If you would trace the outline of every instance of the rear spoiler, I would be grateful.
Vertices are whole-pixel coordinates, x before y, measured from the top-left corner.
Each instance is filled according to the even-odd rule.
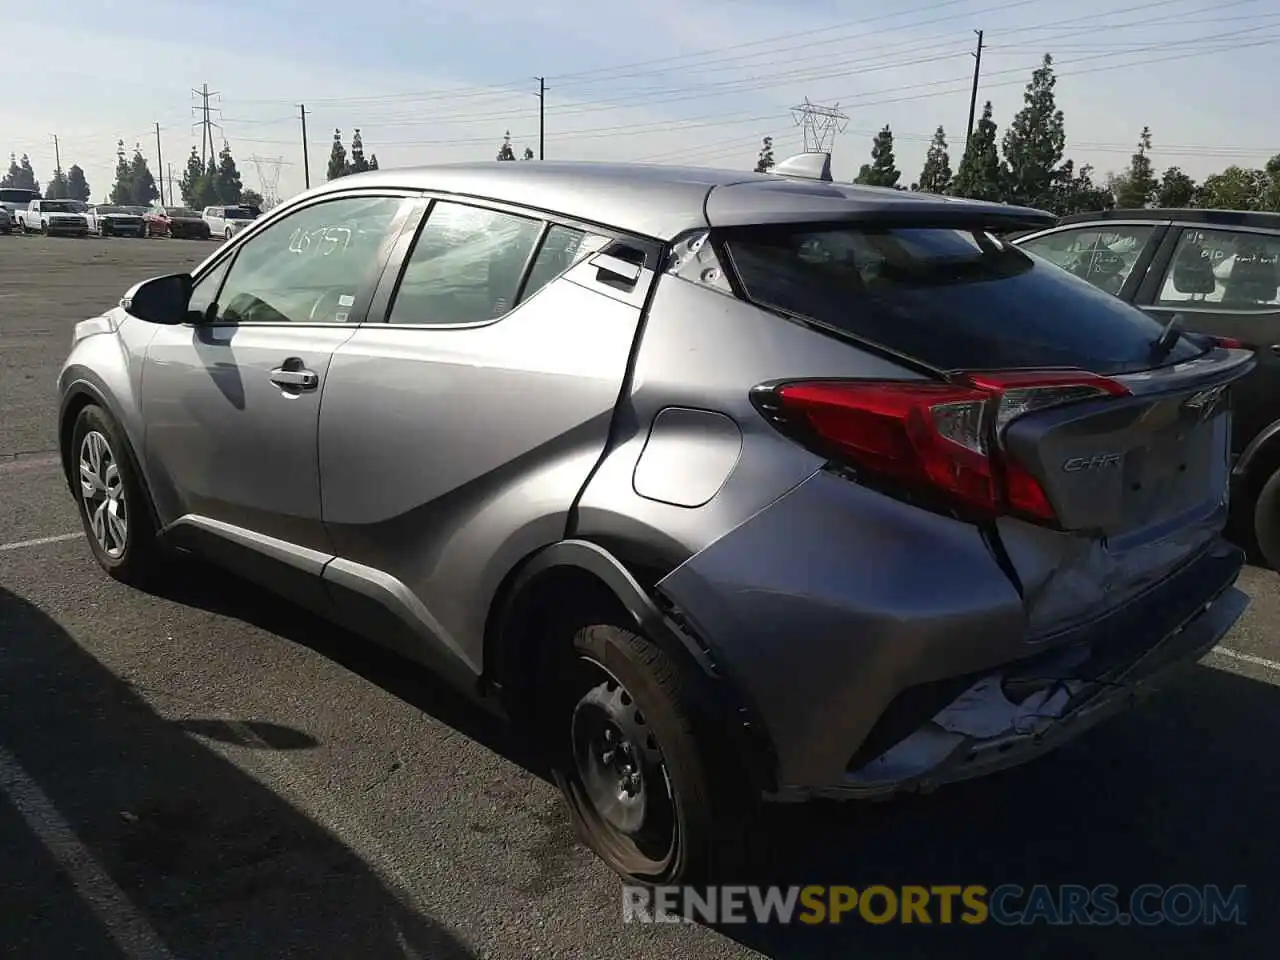
[[[929,227],[984,230],[997,234],[1045,229],[1056,224],[1059,218],[1050,212],[1034,208],[941,195],[904,191],[893,188],[858,186],[858,191],[874,191],[898,202],[877,204],[862,217],[856,209],[841,214],[835,221],[844,224],[861,222],[892,227]],[[807,152],[783,159],[769,172],[780,179],[816,182],[837,186],[831,171],[831,156],[829,152]],[[785,215],[775,219],[766,215],[759,223],[783,223],[790,219]]]

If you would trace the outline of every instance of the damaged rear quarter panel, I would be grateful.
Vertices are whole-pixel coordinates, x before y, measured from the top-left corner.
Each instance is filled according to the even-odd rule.
[[[1026,618],[1019,594],[994,560],[978,528],[898,502],[822,470],[681,565],[658,583],[658,590],[675,605],[750,700],[776,749],[781,785],[814,786],[840,781],[849,759],[890,701],[907,686],[981,669],[1026,655]]]

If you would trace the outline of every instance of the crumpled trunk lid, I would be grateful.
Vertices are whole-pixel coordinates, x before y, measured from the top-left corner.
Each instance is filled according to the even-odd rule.
[[[996,522],[998,540],[1022,588],[1033,636],[1042,636],[1094,617],[1136,595],[1192,558],[1219,536],[1226,519],[1230,464],[1230,385],[1254,367],[1251,352],[1217,348],[1191,361],[1115,378],[1133,395],[1079,403],[1032,413],[1013,421],[1002,436],[1005,449],[1040,482],[1061,522],[1056,530],[1007,517]]]

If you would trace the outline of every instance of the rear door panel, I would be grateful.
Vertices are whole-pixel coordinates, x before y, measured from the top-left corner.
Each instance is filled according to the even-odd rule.
[[[583,261],[495,321],[461,326],[366,324],[335,353],[326,383],[318,437],[324,521],[338,557],[324,575],[338,590],[334,598],[351,620],[368,619],[371,602],[390,611],[406,654],[452,668],[479,671],[485,617],[492,596],[510,569],[529,552],[564,537],[569,512],[605,448],[642,314],[640,307],[608,294],[591,263]],[[654,272],[646,266],[636,286],[647,289]],[[392,264],[382,283],[395,285],[398,270]],[[391,298],[384,289],[375,298],[375,312]]]

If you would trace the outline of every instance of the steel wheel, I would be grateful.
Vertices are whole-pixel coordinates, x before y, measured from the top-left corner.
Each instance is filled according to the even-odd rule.
[[[585,819],[591,822],[595,842],[607,852],[609,860],[629,873],[660,876],[676,858],[680,844],[676,800],[661,749],[651,727],[626,687],[597,661],[580,656],[575,664],[576,690],[583,692],[572,709],[569,725],[571,766],[569,786]]]
[[[118,462],[107,438],[96,429],[84,434],[79,453],[79,473],[82,502],[91,532],[104,554],[111,559],[121,559],[128,544],[129,522],[127,499]]]

